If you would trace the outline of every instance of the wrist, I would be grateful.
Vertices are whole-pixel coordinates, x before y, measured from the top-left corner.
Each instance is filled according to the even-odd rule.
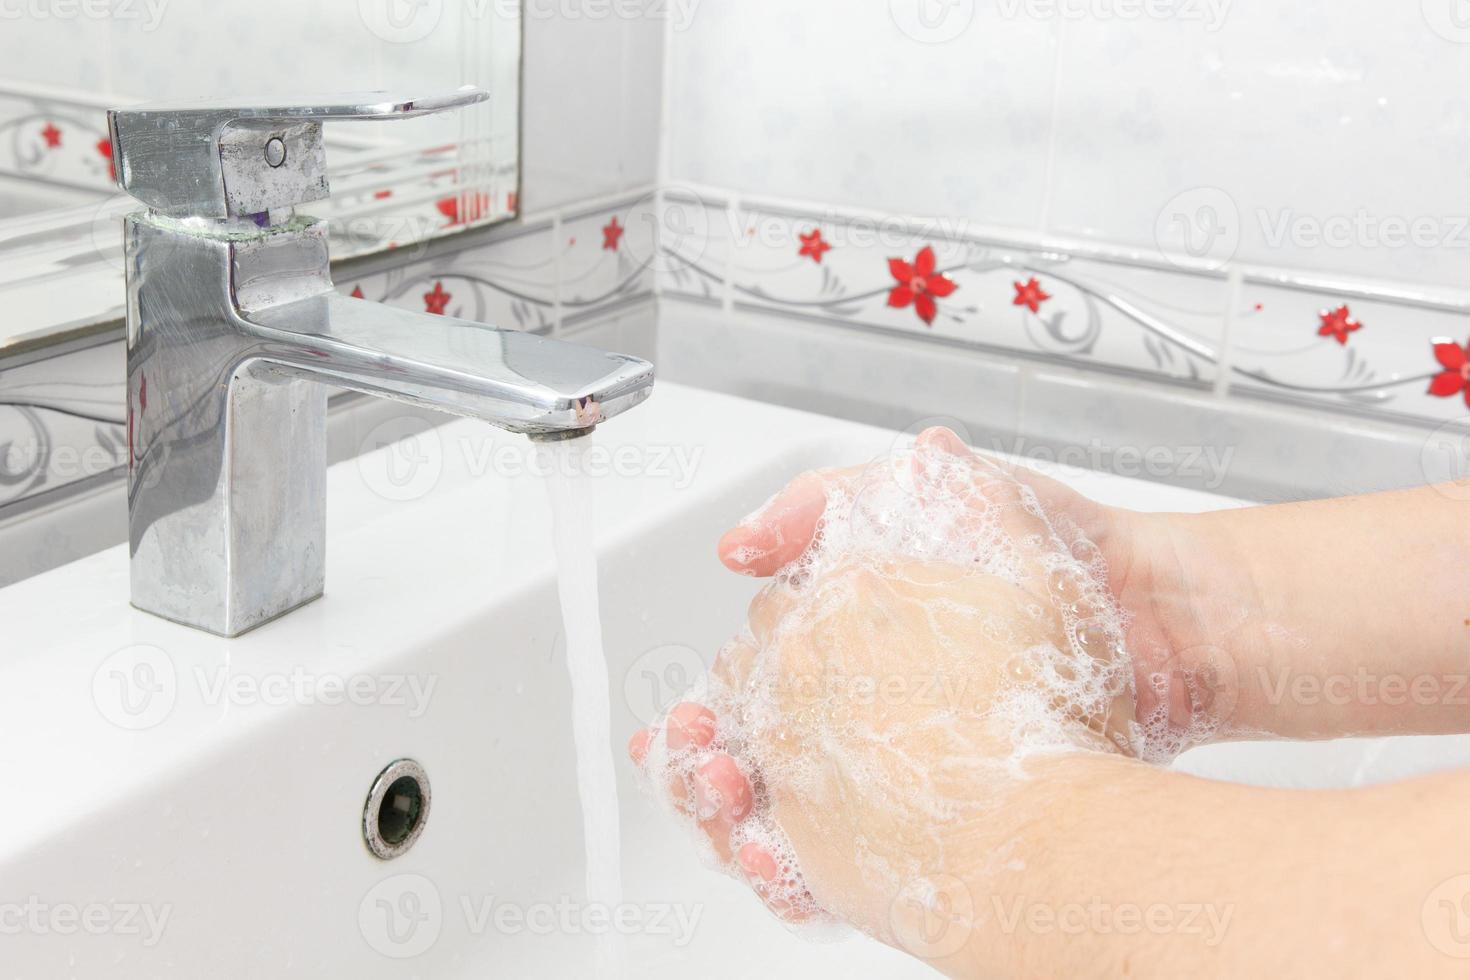
[[[1259,586],[1253,566],[1212,514],[1128,514],[1126,525],[1133,562],[1114,592],[1129,618],[1127,645],[1133,660],[1136,697],[1136,719],[1146,732],[1146,759],[1166,762],[1186,749],[1255,727],[1241,703],[1241,687],[1265,649]]]

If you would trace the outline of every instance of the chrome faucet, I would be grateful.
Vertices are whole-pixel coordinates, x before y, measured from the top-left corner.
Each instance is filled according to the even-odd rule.
[[[646,399],[653,382],[653,366],[636,358],[443,316],[409,312],[338,294],[331,281],[325,222],[296,214],[294,207],[328,196],[322,133],[324,119],[396,120],[477,103],[488,97],[482,89],[466,88],[438,98],[413,99],[375,92],[288,105],[170,104],[111,110],[108,119],[118,185],[148,207],[125,219],[131,599],[138,609],[217,634],[234,637],[322,595],[324,584],[327,386],[341,387],[481,420],[540,439],[579,434]]]

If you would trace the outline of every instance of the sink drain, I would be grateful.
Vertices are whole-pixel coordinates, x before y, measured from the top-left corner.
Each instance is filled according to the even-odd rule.
[[[421,835],[427,822],[430,806],[430,790],[426,772],[416,761],[401,758],[387,766],[375,779],[365,804],[363,816],[363,835],[369,850],[377,857],[386,860],[398,857],[409,849]]]

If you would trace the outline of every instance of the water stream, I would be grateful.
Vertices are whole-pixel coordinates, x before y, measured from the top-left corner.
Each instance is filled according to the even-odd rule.
[[[612,746],[608,671],[602,640],[594,534],[594,488],[577,462],[588,440],[583,438],[541,446],[552,510],[559,593],[564,622],[567,664],[571,682],[573,729],[577,760],[576,766],[586,858],[586,893],[588,906],[601,909],[609,919],[622,902],[619,808]],[[624,936],[610,929],[597,937],[595,978],[620,978],[627,975],[627,952]]]

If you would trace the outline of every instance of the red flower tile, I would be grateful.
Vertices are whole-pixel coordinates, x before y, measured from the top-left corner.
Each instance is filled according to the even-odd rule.
[[[54,123],[48,121],[46,125],[41,131],[41,135],[45,143],[48,148],[56,148],[61,146],[62,131],[56,127]]]
[[[617,216],[613,216],[609,224],[602,229],[604,237],[603,250],[617,251],[625,229],[619,222]]]
[[[447,304],[453,295],[444,290],[441,281],[436,281],[433,290],[423,295],[427,313],[443,315]]]
[[[814,229],[808,233],[798,235],[801,242],[799,257],[811,257],[816,264],[821,264],[823,255],[834,247],[824,240],[820,229]]]
[[[1362,329],[1362,324],[1352,318],[1348,305],[1343,305],[1335,310],[1322,310],[1319,315],[1322,320],[1318,330],[1318,335],[1335,337],[1340,344],[1347,345],[1349,333]]]
[[[1444,370],[1431,380],[1427,393],[1439,397],[1450,397],[1463,392],[1467,403],[1470,404],[1470,341],[1463,347],[1448,338],[1436,338],[1432,343],[1435,357]]]
[[[888,305],[894,308],[904,308],[912,304],[919,318],[927,325],[931,325],[937,313],[936,299],[948,298],[958,287],[954,282],[936,270],[936,256],[931,246],[925,246],[917,255],[912,264],[899,258],[889,259],[890,271],[898,284],[889,294]]]
[[[1035,277],[1031,277],[1026,283],[1012,282],[1017,294],[1013,300],[1013,305],[1026,307],[1033,313],[1038,313],[1040,305],[1052,297],[1044,291]]]

